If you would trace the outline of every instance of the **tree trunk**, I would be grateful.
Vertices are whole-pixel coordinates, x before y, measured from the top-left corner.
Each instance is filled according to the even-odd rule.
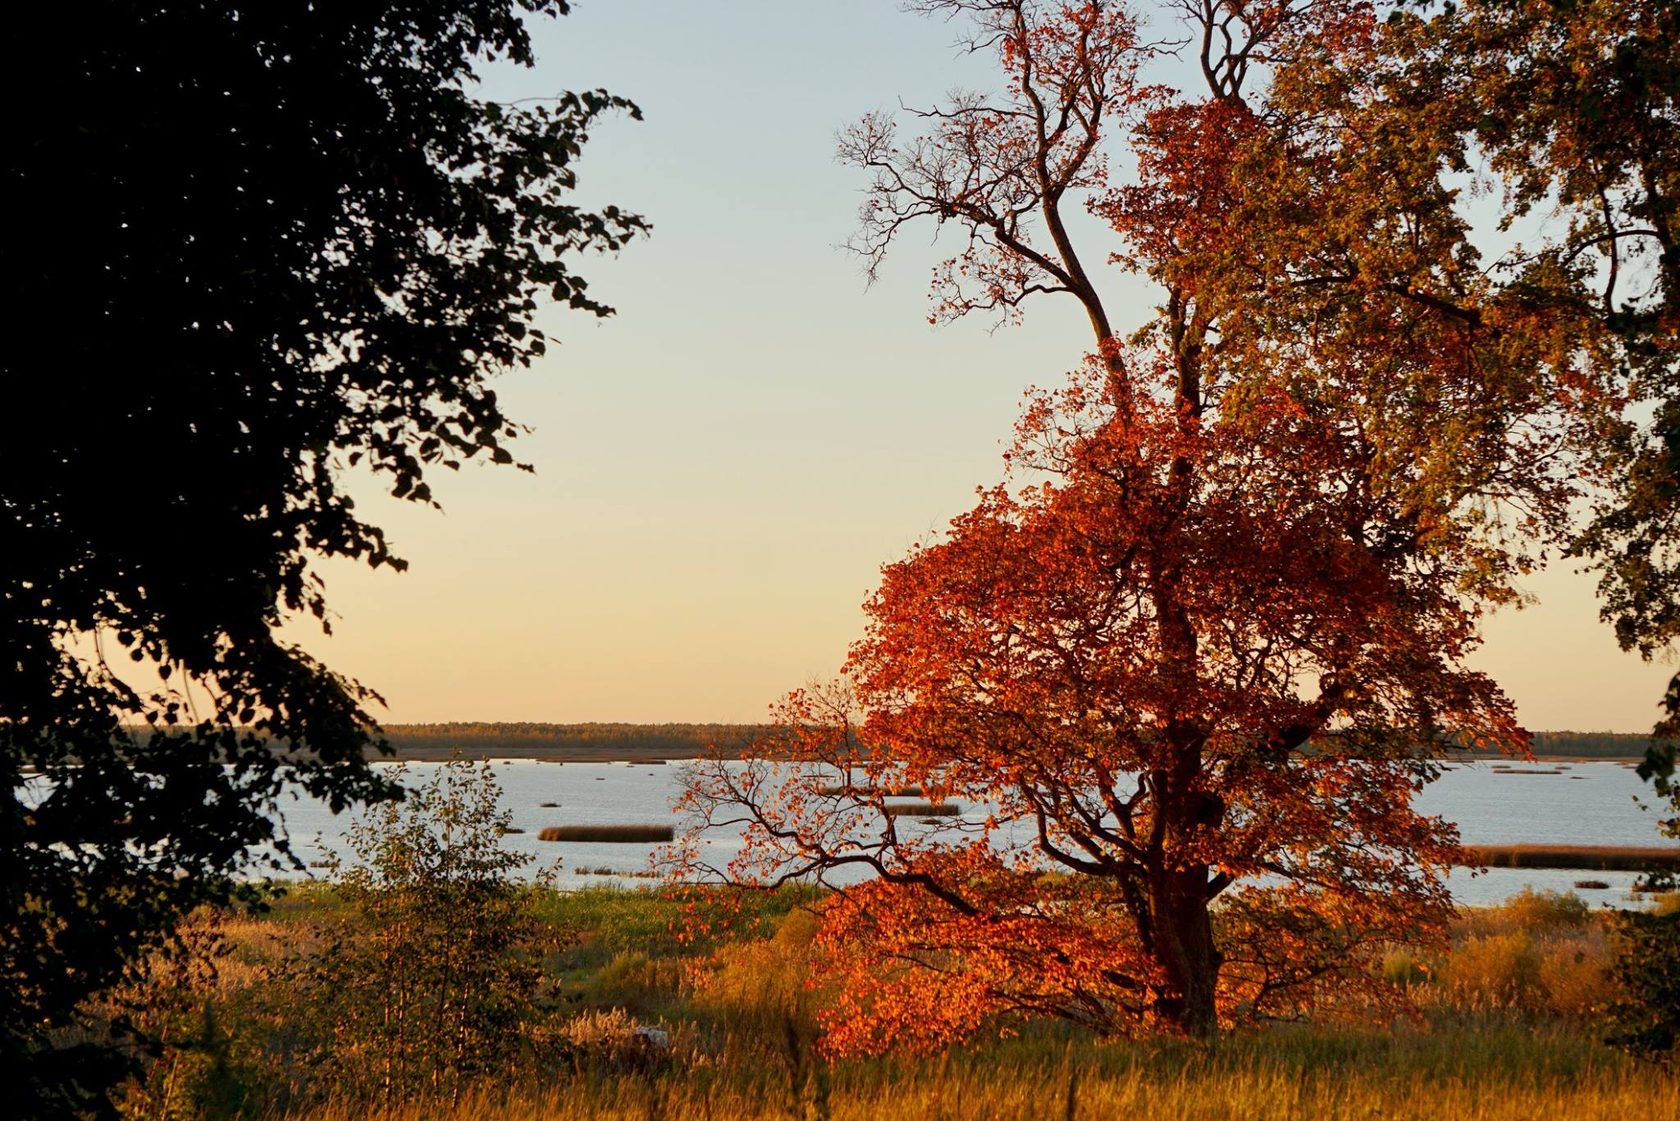
[[[1208,869],[1203,865],[1180,871],[1164,872],[1155,879],[1152,906],[1155,922],[1156,954],[1167,975],[1167,983],[1157,994],[1156,1009],[1163,1019],[1192,1037],[1203,1038],[1215,1035],[1218,1025],[1215,996],[1222,957],[1215,946],[1207,897]]]

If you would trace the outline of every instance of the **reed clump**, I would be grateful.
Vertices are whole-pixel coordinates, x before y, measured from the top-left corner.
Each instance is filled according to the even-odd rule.
[[[836,784],[821,787],[818,793],[827,796],[870,797],[894,797],[921,798],[925,792],[919,784],[893,788]]]
[[[1595,871],[1641,871],[1661,869],[1680,869],[1680,846],[1586,846],[1520,844],[1465,846],[1464,865],[1469,866],[1590,870]]]
[[[670,825],[648,824],[604,824],[600,825],[565,825],[543,827],[538,834],[538,840],[552,842],[656,843],[672,841],[675,829]]]
[[[1405,987],[1415,1006],[1430,1012],[1458,1017],[1495,1014],[1533,1020],[1594,1020],[1617,996],[1612,974],[1614,916],[1609,912],[1594,909],[1573,893],[1523,891],[1499,906],[1463,910],[1454,926],[1450,951],[1444,954],[1398,947],[1387,955],[1382,969],[1388,979]]]
[[[881,807],[883,813],[890,817],[906,816],[919,817],[957,817],[962,811],[960,805],[949,802],[937,803],[925,802],[910,802],[908,803],[887,804]]]

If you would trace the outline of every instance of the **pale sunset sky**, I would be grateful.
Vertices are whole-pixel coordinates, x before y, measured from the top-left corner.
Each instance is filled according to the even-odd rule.
[[[489,74],[487,91],[502,100],[601,86],[639,102],[646,120],[610,119],[595,131],[579,165],[583,203],[614,203],[649,217],[655,232],[619,256],[577,262],[593,293],[619,310],[606,322],[550,310],[541,324],[562,342],[535,368],[507,373],[496,384],[510,416],[534,428],[514,449],[536,472],[473,466],[431,479],[442,513],[357,490],[361,510],[384,528],[412,568],[402,575],[339,563],[324,566],[336,634],[327,639],[300,622],[288,632],[331,665],[383,693],[387,722],[494,721],[754,722],[781,693],[839,667],[879,568],[971,506],[975,487],[995,482],[1024,388],[1055,383],[1080,361],[1090,336],[1076,307],[1049,298],[1028,306],[1025,326],[993,330],[982,320],[935,328],[926,323],[929,270],[944,256],[930,227],[907,239],[868,291],[857,259],[837,248],[852,232],[864,176],[834,162],[835,132],[868,110],[931,104],[952,87],[994,88],[988,62],[960,55],[957,27],[903,12],[890,0],[579,0],[569,18],[536,21],[537,69]],[[1530,729],[1647,731],[1671,668],[1622,654],[1598,618],[1591,580],[1561,567],[1528,582],[1539,605],[1491,618],[1477,664],[1506,686]],[[1107,281],[1112,305],[1134,323],[1149,311],[1149,291],[1115,272]],[[1100,260],[1114,244],[1090,223],[1086,257]]]

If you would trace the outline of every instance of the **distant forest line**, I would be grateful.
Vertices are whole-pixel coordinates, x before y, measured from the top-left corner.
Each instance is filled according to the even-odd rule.
[[[454,723],[387,725],[384,730],[399,758],[423,760],[447,758],[458,750],[470,756],[490,755],[589,761],[696,758],[716,748],[727,754],[737,753],[770,733],[774,726],[763,724],[678,724],[587,723],[573,724],[462,722]],[[1534,733],[1533,752],[1539,758],[1642,759],[1650,740],[1647,735],[1631,733],[1552,731]]]

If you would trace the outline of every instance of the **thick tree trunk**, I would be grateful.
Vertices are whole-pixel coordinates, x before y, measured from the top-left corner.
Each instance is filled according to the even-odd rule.
[[[1162,1018],[1192,1037],[1203,1038],[1215,1034],[1218,1027],[1215,996],[1222,957],[1215,944],[1207,896],[1208,870],[1201,866],[1162,874],[1155,880],[1152,903],[1155,926],[1155,952],[1167,975],[1167,983],[1157,995],[1156,1008]]]

